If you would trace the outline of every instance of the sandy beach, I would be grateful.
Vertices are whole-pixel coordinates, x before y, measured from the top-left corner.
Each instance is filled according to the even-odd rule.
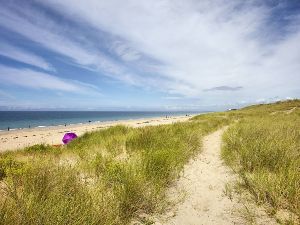
[[[163,117],[146,118],[140,119],[124,120],[112,121],[100,122],[96,122],[88,124],[77,124],[64,126],[60,126],[42,127],[28,129],[20,129],[8,131],[4,131],[0,132],[0,152],[7,151],[11,151],[30,146],[37,144],[48,144],[53,145],[62,144],[62,139],[63,135],[67,132],[75,132],[78,136],[82,135],[86,132],[93,131],[106,128],[117,125],[122,125],[134,127],[139,127],[152,125],[169,124],[176,122],[180,122],[185,121],[192,117],[192,115],[187,116],[171,116],[167,118]]]

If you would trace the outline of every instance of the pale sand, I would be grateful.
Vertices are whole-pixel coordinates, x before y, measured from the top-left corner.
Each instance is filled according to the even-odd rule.
[[[230,198],[225,194],[225,185],[229,183],[234,182],[236,178],[229,168],[224,165],[220,157],[221,145],[221,137],[226,127],[205,137],[203,144],[203,152],[198,155],[195,159],[185,166],[184,173],[169,191],[170,201],[175,201],[183,196],[183,202],[182,200],[165,214],[154,217],[155,225],[218,225],[241,224],[269,224],[267,225],[277,224],[274,219],[269,218],[263,210],[259,208],[254,204],[246,203],[240,199]],[[251,215],[254,217],[249,220],[248,215],[243,212],[245,209],[245,204],[247,204],[247,210],[251,208]],[[186,196],[182,195],[183,192]]]
[[[167,118],[163,117],[149,118],[140,119],[124,120],[102,122],[98,122],[87,124],[81,124],[62,126],[56,126],[41,128],[22,129],[18,130],[4,131],[0,132],[0,152],[19,149],[37,144],[48,144],[53,145],[62,144],[62,140],[64,133],[69,132],[74,132],[79,136],[89,131],[93,131],[106,128],[117,125],[124,125],[134,127],[139,127],[152,125],[169,124],[176,122],[186,121],[193,116],[190,115],[188,116],[172,116]]]

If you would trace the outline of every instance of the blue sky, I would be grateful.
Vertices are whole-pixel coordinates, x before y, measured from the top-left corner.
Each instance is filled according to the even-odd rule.
[[[114,110],[216,110],[256,103],[266,102],[300,97],[300,1],[296,0],[279,1],[233,0],[153,0],[89,0],[83,1],[61,0],[10,1],[0,0],[0,109],[41,109]]]

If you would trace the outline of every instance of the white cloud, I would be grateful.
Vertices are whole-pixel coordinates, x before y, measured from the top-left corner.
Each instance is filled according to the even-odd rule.
[[[183,98],[179,96],[166,96],[164,97],[163,98],[163,99],[172,100],[179,100]]]
[[[11,58],[17,61],[18,61],[31,65],[47,70],[55,71],[55,70],[51,64],[50,64],[43,58],[27,51],[23,50],[19,48],[14,47],[8,44],[4,44],[3,42],[1,43],[0,44],[0,55],[2,55],[6,57]]]
[[[12,95],[0,89],[0,100],[8,100],[6,99],[12,100],[16,98]]]
[[[135,50],[130,47],[124,43],[119,41],[117,41],[111,45],[111,48],[114,53],[115,53],[125,61],[135,61],[141,58],[141,55]]]
[[[0,25],[20,34],[29,39],[49,49],[66,57],[70,60],[70,62],[87,69],[95,71],[103,71],[108,76],[127,82],[128,78],[119,75],[126,73],[128,77],[131,76],[126,70],[125,68],[111,60],[92,46],[88,46],[92,43],[86,43],[82,36],[82,42],[75,41],[69,36],[67,31],[69,31],[73,28],[67,26],[63,26],[53,21],[42,13],[24,5],[21,9],[17,7],[4,7],[0,8]]]
[[[49,0],[47,4],[76,20],[84,21],[88,24],[121,37],[131,43],[137,51],[159,61],[162,65],[157,65],[153,71],[168,79],[168,83],[160,82],[159,87],[170,93],[176,93],[186,96],[203,96],[223,100],[225,96],[221,92],[217,98],[215,93],[203,93],[204,89],[221,86],[240,86],[245,87],[237,93],[225,94],[230,99],[242,99],[246,96],[252,96],[253,100],[260,96],[279,95],[288,94],[300,84],[299,72],[300,66],[299,61],[300,57],[299,40],[300,30],[298,25],[300,20],[296,17],[291,25],[293,32],[278,40],[272,41],[272,29],[267,22],[272,17],[272,9],[262,4],[255,4],[255,0],[250,2],[225,0],[203,1],[190,0],[186,1],[167,0],[163,1],[150,1],[130,0],[125,2],[117,0],[105,1],[92,0],[81,2]]]
[[[92,85],[86,84],[76,81],[71,80],[63,79],[57,77],[46,73],[34,71],[29,69],[20,69],[12,68],[4,66],[0,66],[0,81],[2,85],[15,85],[28,88],[35,89],[45,89],[61,91],[80,93],[95,93],[96,91]]]
[[[125,62],[121,63],[109,57],[96,48],[98,44],[87,35],[64,24],[57,24],[42,13],[28,7],[22,8],[22,12],[12,8],[0,9],[1,18],[0,24],[66,57],[75,64],[91,70],[104,72],[104,74],[132,85],[137,85],[147,88],[155,88],[172,95],[179,95],[188,98],[201,97],[203,104],[240,101],[252,102],[260,98],[269,98],[273,96],[300,96],[299,90],[300,78],[299,74],[300,68],[300,31],[299,27],[300,17],[294,17],[290,25],[284,29],[286,33],[278,38],[278,29],[267,22],[272,19],[272,9],[263,4],[259,4],[255,1],[229,0],[165,0],[161,1],[135,0],[124,1],[120,0],[100,1],[96,0],[80,1],[66,0],[37,1],[59,12],[65,17],[84,25],[98,29],[100,37],[104,32],[111,34],[106,47]],[[204,92],[207,88],[226,87],[244,87],[233,92],[217,91]],[[127,66],[134,67],[133,73]],[[72,38],[79,36],[81,40]]]

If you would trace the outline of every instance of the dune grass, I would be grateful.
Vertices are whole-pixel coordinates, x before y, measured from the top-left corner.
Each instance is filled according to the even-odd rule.
[[[272,207],[270,213],[275,214],[279,221],[285,224],[300,224],[300,210],[300,100],[286,102],[267,105],[253,106],[235,112],[231,112],[231,118],[235,118],[239,121],[231,126],[223,136],[224,145],[222,151],[222,155],[226,163],[234,169],[239,174],[243,181],[242,186],[248,190],[255,198],[258,203],[265,203]],[[284,217],[279,214],[284,211]]]
[[[8,152],[0,155],[0,224],[127,224],[143,213],[151,213],[162,210],[165,204],[165,192],[167,188],[179,175],[187,161],[201,151],[201,141],[203,136],[231,122],[230,118],[222,116],[201,115],[187,122],[168,125],[152,126],[140,128],[130,128],[122,126],[117,126],[99,131],[87,133],[64,147],[55,147],[43,145],[33,146],[17,152]]]
[[[200,152],[203,136],[225,125],[231,124],[223,138],[222,156],[226,163],[238,173],[243,180],[242,187],[250,192],[258,203],[270,204],[273,215],[283,210],[287,211],[289,216],[280,221],[284,224],[299,224],[300,197],[300,100],[279,103],[246,107],[241,110],[200,115],[193,117],[190,121],[176,124],[133,128],[118,126],[98,131],[86,133],[66,146],[58,147],[43,145],[37,145],[15,152],[7,152],[0,155],[0,224],[128,224],[133,220],[143,220],[139,215],[161,211],[167,203],[165,196],[166,190],[179,175],[187,161]],[[141,221],[148,224],[152,221]]]

